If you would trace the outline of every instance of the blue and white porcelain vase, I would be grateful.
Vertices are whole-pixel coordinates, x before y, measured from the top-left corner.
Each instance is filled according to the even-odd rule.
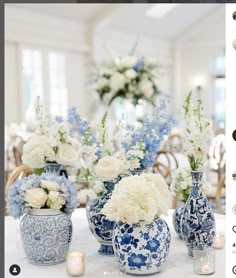
[[[104,206],[111,197],[112,192],[116,183],[121,179],[117,178],[116,180],[104,182],[105,191],[101,198],[92,200],[89,201],[86,206],[87,220],[88,218],[89,227],[92,233],[101,245],[99,250],[98,251],[100,254],[105,255],[114,255],[114,252],[112,244],[112,235],[113,229],[115,222],[107,219],[104,214],[101,213],[101,211]]]
[[[184,221],[184,207],[179,207],[181,208],[176,208],[173,214],[173,225],[176,232],[178,236],[181,240],[183,240],[182,229],[182,224]]]
[[[20,223],[20,232],[24,250],[28,261],[33,264],[42,265],[48,265],[57,264],[63,262],[65,259],[70,246],[72,235],[72,224],[70,216],[58,210],[50,209],[32,209],[31,212],[23,216]]]
[[[45,172],[51,175],[55,176],[59,176],[64,175],[67,179],[68,177],[68,175],[66,170],[65,170],[63,165],[62,164],[54,163],[46,163],[45,168]]]
[[[139,275],[147,275],[156,273],[160,272],[166,260],[169,253],[171,238],[170,232],[169,228],[167,224],[164,220],[160,218],[156,218],[150,223],[142,221],[136,224],[130,225],[126,223],[119,222],[115,224],[113,235],[113,246],[116,258],[120,266],[121,271],[128,274]]]
[[[212,246],[214,240],[215,234],[215,220],[213,211],[207,198],[204,194],[202,190],[202,180],[203,172],[197,171],[191,171],[192,179],[192,190],[190,194],[186,204],[184,208],[183,215],[184,219],[182,219],[182,235],[186,243],[188,250],[189,257],[193,257],[193,248],[203,248],[207,247]]]

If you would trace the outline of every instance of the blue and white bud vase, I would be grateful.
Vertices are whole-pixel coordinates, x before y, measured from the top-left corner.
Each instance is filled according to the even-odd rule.
[[[32,209],[30,213],[24,215],[20,223],[20,232],[24,250],[29,263],[39,265],[48,265],[57,264],[65,261],[70,246],[72,235],[72,224],[70,216],[58,210],[50,209]]]
[[[179,207],[181,208],[176,208],[173,214],[173,225],[176,232],[178,236],[181,240],[183,240],[182,231],[182,224],[184,221],[183,216],[184,216],[183,212],[184,214],[184,208],[186,207]]]
[[[89,225],[89,227],[92,233],[101,245],[99,250],[98,251],[100,254],[105,255],[114,255],[114,252],[112,244],[112,237],[113,229],[115,222],[113,221],[108,220],[105,215],[101,213],[101,211],[104,206],[111,197],[113,189],[114,189],[115,185],[120,179],[120,177],[116,179],[116,180],[104,182],[105,191],[101,198],[92,200],[89,201],[86,206],[86,212]]]
[[[113,246],[116,258],[119,264],[121,271],[128,274],[137,275],[147,275],[157,273],[161,271],[169,253],[171,238],[170,232],[169,228],[167,224],[164,220],[160,218],[156,218],[150,223],[144,221],[140,221],[139,223],[131,225],[121,222],[116,223],[114,228],[113,237]]]
[[[207,198],[202,191],[202,180],[203,172],[197,171],[191,171],[192,179],[192,190],[187,201],[183,211],[182,228],[182,235],[186,243],[188,251],[189,256],[192,257],[194,248],[203,248],[207,247],[212,246],[214,240],[215,234],[215,220],[213,211]]]

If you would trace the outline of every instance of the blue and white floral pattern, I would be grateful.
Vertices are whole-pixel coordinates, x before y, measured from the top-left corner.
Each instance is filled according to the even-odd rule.
[[[101,198],[89,201],[86,207],[87,217],[89,224],[90,230],[101,245],[100,249],[98,251],[100,254],[105,255],[114,255],[114,253],[112,243],[112,235],[113,229],[115,222],[107,219],[104,214],[101,213],[101,210],[110,198],[115,185],[119,180],[121,178],[116,178],[118,179],[114,181],[104,182],[104,185],[106,190],[102,197]]]
[[[182,207],[175,209],[175,210],[173,214],[173,225],[176,232],[180,239],[183,240],[182,231],[182,224],[184,221],[184,216],[183,211],[184,213],[184,207]]]
[[[186,243],[188,249],[188,253],[191,258],[193,255],[193,249],[197,247],[199,248],[203,248],[208,246],[212,246],[214,240],[215,234],[215,220],[213,211],[208,200],[202,191],[202,172],[193,171],[192,173],[191,171],[193,184],[191,193],[189,197],[183,212],[184,218],[182,226],[182,235]]]
[[[169,252],[171,237],[168,225],[164,220],[160,218],[156,218],[150,224],[144,221],[140,221],[140,222],[131,226],[126,223],[119,222],[115,224],[113,235],[113,246],[116,258],[119,264],[122,271],[129,274],[142,275],[148,274],[152,274],[160,272],[165,262]]]
[[[72,223],[70,217],[66,214],[59,211],[54,215],[35,215],[32,213],[26,214],[22,219],[20,225],[20,229],[23,246],[26,256],[28,261],[33,264],[46,265],[56,264],[64,261],[67,253],[69,250],[72,234]],[[43,211],[47,212],[49,210],[45,209]]]

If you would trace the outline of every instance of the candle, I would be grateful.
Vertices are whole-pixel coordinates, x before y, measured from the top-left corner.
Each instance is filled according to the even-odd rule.
[[[207,264],[206,264],[202,266],[202,273],[207,274],[209,274],[213,273],[213,269]]]
[[[225,242],[225,238],[223,234],[219,234],[217,233],[214,240],[213,247],[216,249],[222,249],[224,246]]]
[[[85,253],[81,252],[69,252],[67,256],[67,272],[72,276],[77,277],[83,275],[85,271]]]
[[[215,252],[213,247],[204,247],[206,248],[200,247],[202,248],[195,248],[193,251],[193,269],[194,273],[202,275],[206,275],[213,274],[215,271]]]

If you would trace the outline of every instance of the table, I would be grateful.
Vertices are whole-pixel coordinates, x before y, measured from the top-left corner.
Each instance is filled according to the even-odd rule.
[[[97,251],[99,247],[98,243],[91,233],[89,229],[86,217],[85,209],[79,208],[74,212],[72,217],[73,225],[73,235],[71,247],[71,251],[82,251],[86,253],[86,274],[82,277],[94,278],[119,277],[132,276],[121,273],[114,257],[98,255]],[[29,264],[26,259],[22,248],[19,236],[19,220],[15,220],[9,216],[5,216],[5,278],[12,278],[12,276],[9,272],[9,267],[13,264],[18,264],[21,269],[21,273],[16,277],[31,278],[60,278],[69,277],[66,271],[66,263],[50,266],[37,266]],[[168,216],[163,217],[169,225],[172,237],[171,242],[170,252],[163,271],[151,277],[168,278],[200,278],[201,276],[194,274],[192,270],[192,260],[188,257],[186,247],[183,241],[179,240],[173,228],[172,221],[172,216],[173,210],[169,210]],[[225,277],[225,249],[218,250],[216,252],[216,273],[210,276],[213,278],[220,278]],[[224,232],[225,222],[225,215],[216,215],[216,227],[218,232]]]

